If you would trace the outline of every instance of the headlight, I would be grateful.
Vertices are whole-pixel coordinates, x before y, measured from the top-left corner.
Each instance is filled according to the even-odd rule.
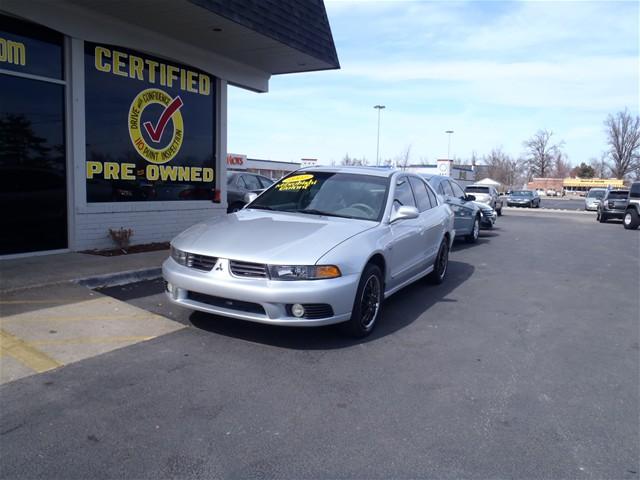
[[[187,262],[187,252],[182,251],[172,246],[171,247],[170,251],[171,253],[171,258],[181,265],[186,266]]]
[[[269,265],[268,268],[271,279],[276,280],[311,280],[336,278],[341,276],[340,270],[337,266],[331,265],[310,266],[298,265]]]

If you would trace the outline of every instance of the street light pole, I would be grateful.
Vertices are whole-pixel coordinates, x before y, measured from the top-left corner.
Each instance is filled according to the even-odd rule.
[[[380,165],[379,164],[379,150],[380,130],[380,113],[382,109],[387,108],[383,105],[376,105],[372,108],[374,108],[378,110],[378,119],[377,140],[376,161],[376,166]]]
[[[451,134],[455,133],[454,132],[453,130],[448,130],[444,132],[448,134],[448,147],[447,160],[450,160],[450,154],[451,138]]]

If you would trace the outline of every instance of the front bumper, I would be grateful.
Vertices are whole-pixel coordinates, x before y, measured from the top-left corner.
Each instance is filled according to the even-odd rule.
[[[172,303],[191,309],[238,319],[273,325],[302,326],[317,326],[334,324],[349,321],[359,281],[359,275],[348,275],[334,279],[302,281],[277,281],[261,278],[238,278],[230,273],[228,260],[220,258],[213,269],[207,272],[182,266],[169,257],[163,264],[162,268],[164,280],[171,285],[171,293],[167,291],[167,296]],[[331,306],[333,315],[325,318],[299,318],[292,315],[286,306],[296,304],[326,304]],[[219,300],[213,304],[202,300],[203,295],[214,297]],[[250,311],[241,307],[248,303],[261,307]]]
[[[532,204],[532,202],[530,201],[507,201],[507,206],[513,206],[530,207]]]

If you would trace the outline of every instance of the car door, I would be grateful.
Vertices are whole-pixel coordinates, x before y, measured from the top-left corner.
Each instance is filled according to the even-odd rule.
[[[421,235],[423,238],[423,268],[432,265],[435,260],[439,247],[441,239],[444,237],[445,219],[441,211],[436,208],[438,205],[434,194],[429,195],[429,188],[426,182],[418,177],[410,176],[409,178],[416,200],[418,208],[420,212],[421,228]]]
[[[460,213],[459,217],[466,227],[467,231],[471,232],[474,224],[477,208],[473,202],[473,201],[467,199],[467,197],[462,187],[456,182],[452,180],[449,180],[455,197],[459,204],[460,208]]]
[[[471,232],[472,225],[469,214],[468,209],[463,206],[463,201],[454,195],[452,186],[448,179],[444,178],[440,183],[438,187],[439,192],[444,198],[446,202],[451,208],[454,214],[454,227],[456,231],[456,235],[465,235]]]
[[[390,224],[391,242],[391,263],[390,270],[392,283],[391,287],[403,283],[421,271],[425,262],[423,242],[424,238],[422,220],[420,216],[413,219],[401,219]],[[401,206],[412,206],[417,208],[416,201],[407,176],[402,174],[395,181],[391,208],[393,212]]]

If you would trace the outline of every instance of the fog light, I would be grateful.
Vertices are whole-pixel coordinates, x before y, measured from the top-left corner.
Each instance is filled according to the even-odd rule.
[[[172,284],[167,282],[166,284],[166,288],[167,292],[171,294],[172,293],[174,288]]]
[[[291,309],[292,313],[294,316],[299,318],[303,316],[305,312],[304,308],[302,305],[298,304],[293,304]]]

